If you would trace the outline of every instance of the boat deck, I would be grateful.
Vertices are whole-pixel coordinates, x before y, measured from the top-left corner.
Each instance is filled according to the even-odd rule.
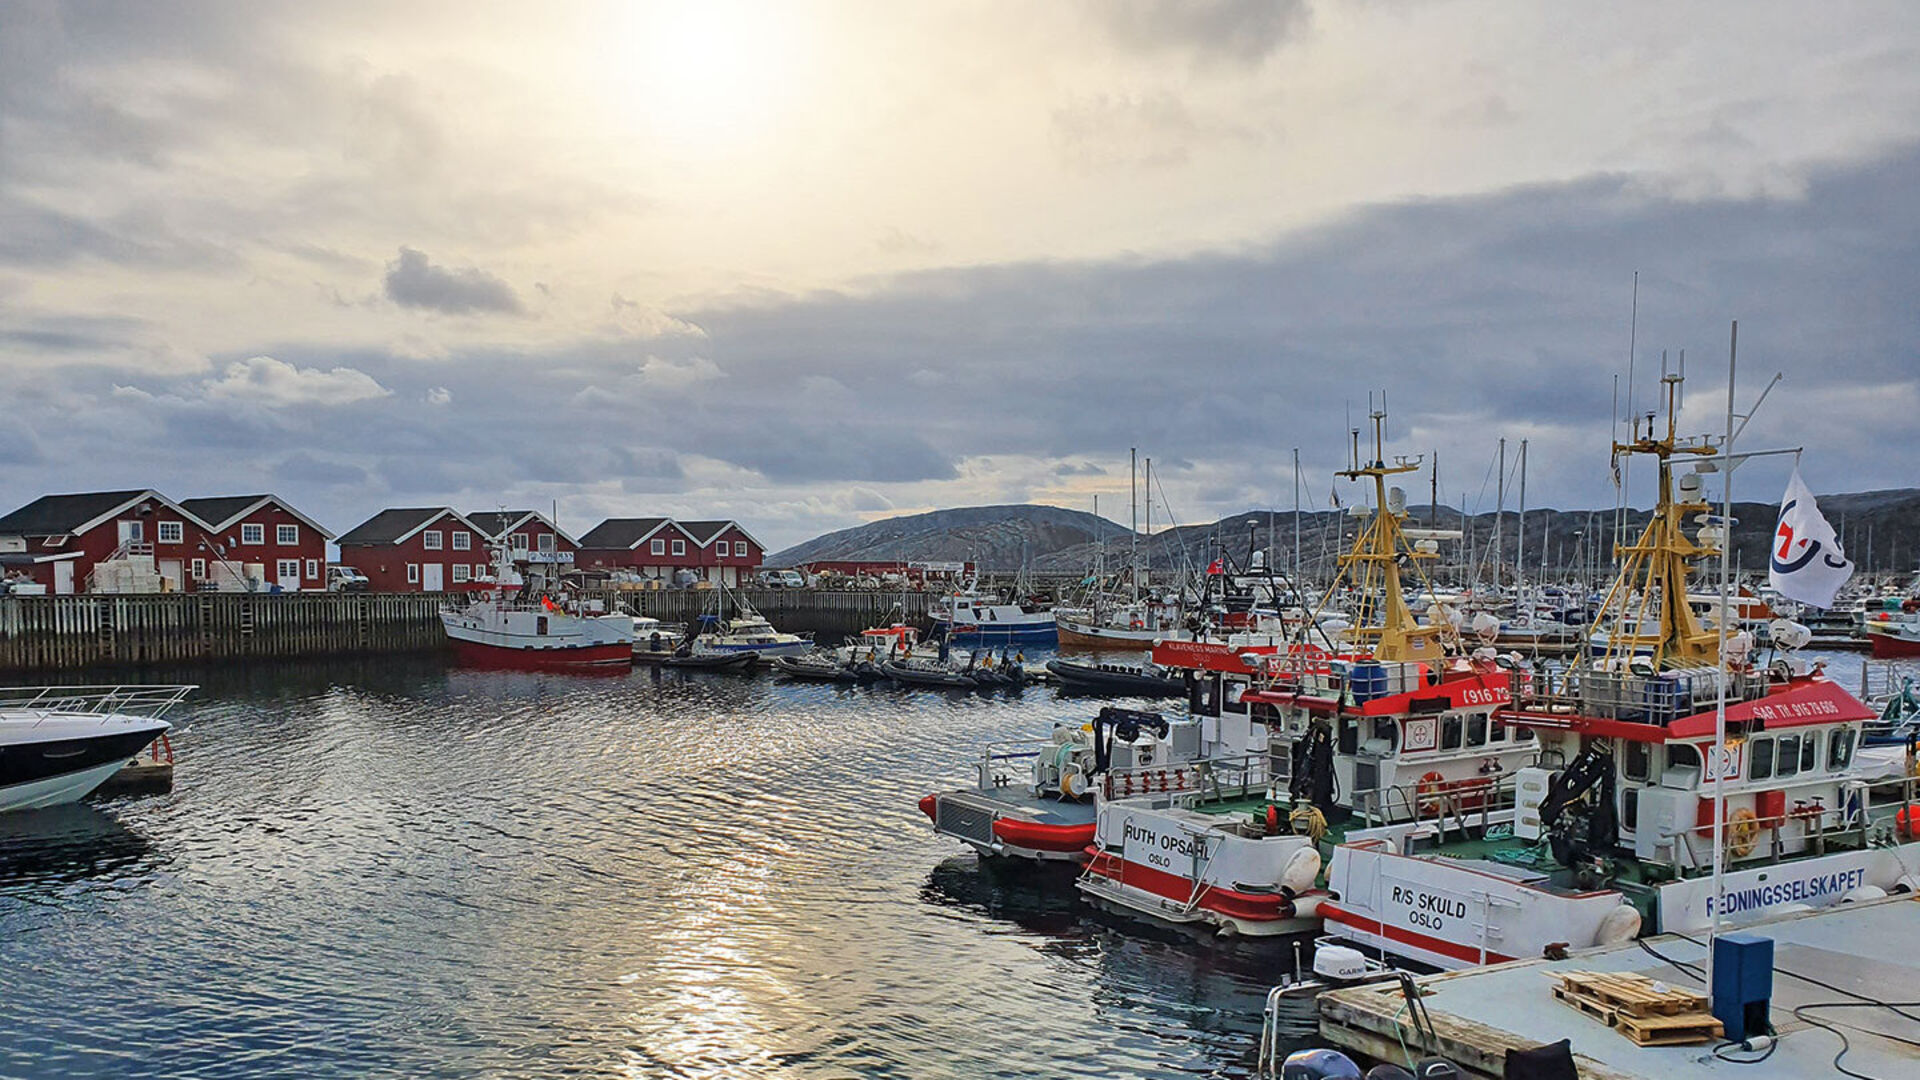
[[[1911,896],[1828,908],[1742,929],[1775,940],[1775,967],[1770,1018],[1781,1039],[1771,1057],[1756,1064],[1735,1065],[1712,1057],[1711,1045],[1639,1046],[1621,1032],[1550,997],[1551,973],[1565,971],[1632,972],[1680,989],[1705,993],[1704,982],[1631,943],[1578,952],[1561,961],[1527,960],[1420,979],[1441,1054],[1479,1076],[1501,1076],[1505,1051],[1571,1039],[1581,1077],[1592,1080],[1638,1077],[1678,1080],[1738,1075],[1749,1080],[1785,1080],[1830,1075],[1842,1040],[1804,1017],[1844,1026],[1850,1047],[1841,1063],[1854,1072],[1887,1079],[1920,1074],[1920,1050],[1898,1039],[1920,1040],[1920,1022],[1859,1001],[1862,997],[1886,1002],[1914,1001],[1920,981],[1920,954],[1886,948],[1886,943],[1920,939],[1920,904]],[[1422,1054],[1398,986],[1368,986],[1324,992],[1319,1000],[1321,1034],[1343,1049],[1402,1063],[1401,1040],[1418,1056]],[[1698,970],[1706,955],[1705,940],[1664,934],[1646,941],[1656,952]],[[1794,1012],[1795,1008],[1843,1002],[1859,1006]],[[1800,979],[1800,975],[1841,988],[1841,992]],[[1732,1057],[1758,1056],[1729,1050]]]

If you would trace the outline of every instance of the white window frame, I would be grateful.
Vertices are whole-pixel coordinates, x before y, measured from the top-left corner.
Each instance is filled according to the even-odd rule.
[[[457,584],[467,583],[470,579],[470,568],[468,564],[462,563],[456,563],[451,565],[451,577],[452,583]]]
[[[422,545],[424,550],[442,550],[444,545],[444,533],[440,530],[429,530],[422,533]]]
[[[421,573],[420,564],[416,563],[408,563],[406,566],[406,580],[408,584],[419,584],[421,580]]]
[[[650,550],[651,554],[656,555],[662,555],[666,554],[666,543],[664,538],[656,538],[651,541]]]
[[[451,534],[451,549],[458,551],[467,551],[472,549],[472,535],[463,531],[457,531]]]
[[[557,539],[553,533],[543,533],[538,536],[537,543],[537,550],[544,552],[553,552],[557,550]]]
[[[315,580],[320,580],[319,560],[315,559],[306,559],[305,563],[304,578]]]
[[[686,553],[686,540],[677,538],[672,541],[672,554],[675,556],[684,556]]]
[[[748,557],[749,554],[747,542],[743,540],[738,540],[734,542],[734,552],[736,557]]]
[[[156,527],[156,542],[163,544],[179,544],[184,543],[184,523],[176,520],[158,521]]]
[[[474,580],[485,580],[487,576],[487,572],[489,568],[487,564],[474,564],[472,578]]]
[[[202,581],[206,580],[207,563],[205,558],[193,558],[190,563],[190,576],[193,581]]]
[[[299,532],[299,526],[295,524],[276,524],[276,546],[296,546],[300,543]]]
[[[259,523],[242,523],[240,527],[240,544],[245,545],[264,546],[264,525]]]
[[[290,578],[299,580],[301,568],[299,559],[276,559],[276,568],[275,583]]]
[[[529,534],[523,531],[511,534],[511,548],[513,551],[524,552],[530,549]]]

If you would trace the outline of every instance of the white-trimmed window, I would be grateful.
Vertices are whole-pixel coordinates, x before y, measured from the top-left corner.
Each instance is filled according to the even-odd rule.
[[[203,558],[193,558],[190,564],[190,574],[192,579],[196,581],[202,581],[206,579],[206,560]]]
[[[406,580],[408,584],[416,584],[420,583],[421,573],[420,564],[410,564],[406,564]]]
[[[686,542],[682,539],[674,539],[672,542],[672,554],[676,556],[684,556],[686,553]]]
[[[656,538],[651,541],[650,552],[654,555],[664,555],[666,552],[665,539]]]
[[[242,523],[240,533],[241,543],[245,545],[264,545],[264,525],[257,523]]]
[[[470,577],[470,569],[468,564],[456,563],[451,566],[453,583],[465,583],[469,581]]]
[[[298,559],[281,559],[276,561],[276,581],[281,582],[292,580],[297,581],[300,575],[300,563]]]
[[[320,576],[319,564],[318,560],[312,559],[305,560],[305,571],[304,576],[309,579],[318,580]]]
[[[486,578],[488,568],[486,564],[475,564],[473,568],[473,578],[476,580],[481,580]]]
[[[297,546],[300,541],[298,524],[277,524],[276,529],[276,544],[282,546]]]
[[[742,540],[734,542],[734,554],[738,557],[748,557],[748,546],[746,541]]]
[[[451,546],[453,550],[471,550],[471,534],[461,531],[455,531],[451,537]]]
[[[524,532],[517,532],[511,535],[511,550],[523,552],[529,550],[529,535]]]
[[[183,543],[184,539],[183,523],[179,521],[159,521],[157,525],[157,542],[164,544],[178,544]]]
[[[538,550],[544,552],[552,552],[556,550],[556,537],[551,533],[541,533],[538,538]]]
[[[442,550],[444,542],[444,536],[441,530],[430,530],[423,533],[423,549],[428,550]]]

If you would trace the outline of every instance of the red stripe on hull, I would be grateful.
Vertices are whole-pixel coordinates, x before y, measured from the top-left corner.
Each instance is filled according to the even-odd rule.
[[[1122,885],[1185,904],[1193,897],[1194,883],[1192,879],[1135,863],[1129,863],[1110,853],[1089,849],[1091,858],[1086,870]],[[1253,923],[1283,921],[1294,917],[1294,903],[1279,893],[1249,893],[1213,885],[1205,890],[1196,907],[1238,920]]]
[[[489,669],[545,671],[616,671],[632,665],[632,647],[624,643],[540,649],[518,649],[466,641],[456,641],[461,666]]]
[[[1337,903],[1329,901],[1320,905],[1320,913],[1327,924],[1338,924],[1359,932],[1368,933],[1471,965],[1507,962],[1516,958],[1489,950],[1483,954],[1478,949],[1397,927],[1385,925],[1377,920],[1342,909]]]

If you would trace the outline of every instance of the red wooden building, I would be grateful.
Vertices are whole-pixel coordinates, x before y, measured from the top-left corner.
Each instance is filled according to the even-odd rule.
[[[490,510],[465,514],[467,520],[484,531],[495,541],[504,536],[513,552],[532,551],[578,553],[579,541],[558,528],[549,518],[535,510]]]
[[[491,538],[485,529],[449,507],[386,509],[337,538],[341,564],[355,567],[369,579],[369,590],[383,592],[462,591],[491,586],[493,579],[493,558],[487,546]]]
[[[212,543],[189,560],[188,576],[195,585],[212,580],[224,582],[232,568],[259,564],[266,582],[284,591],[325,590],[326,584],[327,544],[334,534],[275,495],[263,494],[183,500],[180,505],[202,523]]]
[[[700,579],[731,585],[739,584],[761,563],[765,548],[734,521],[679,522],[663,517],[609,519],[580,537],[577,564],[587,569],[624,569],[650,579],[672,581],[677,571],[690,570]]]
[[[11,575],[22,575],[45,587],[49,593],[65,595],[85,591],[93,567],[116,554],[152,555],[161,574],[175,590],[191,587],[188,572],[193,557],[205,558],[206,525],[178,504],[151,489],[46,495],[0,518],[0,569]]]

